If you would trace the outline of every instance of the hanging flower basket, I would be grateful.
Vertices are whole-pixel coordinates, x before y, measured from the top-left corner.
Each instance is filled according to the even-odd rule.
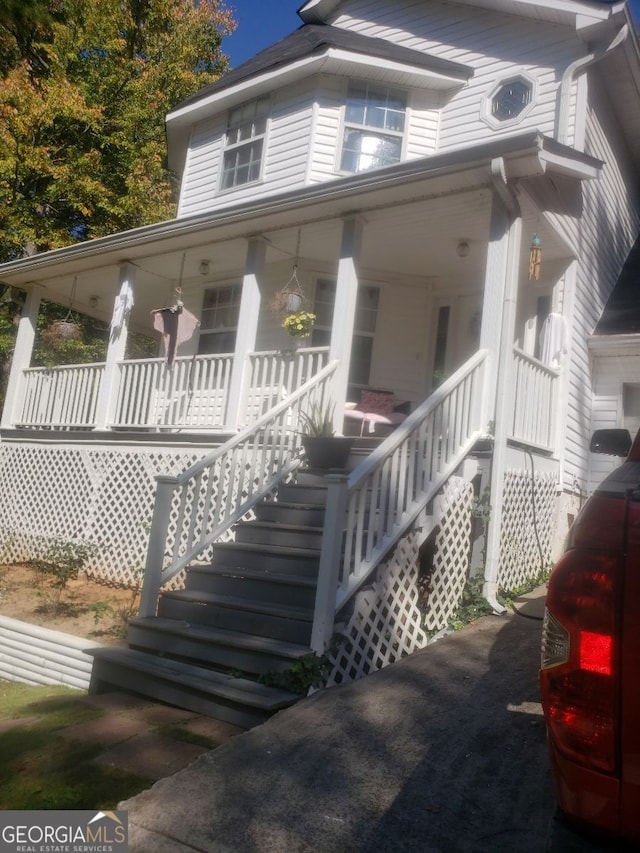
[[[54,321],[48,328],[45,333],[48,340],[52,342],[66,340],[79,340],[82,334],[80,328],[77,323],[70,319]]]
[[[300,311],[294,313],[288,314],[283,321],[282,325],[292,337],[301,338],[309,337],[312,333],[314,325],[316,319],[316,315],[310,312],[304,311]]]

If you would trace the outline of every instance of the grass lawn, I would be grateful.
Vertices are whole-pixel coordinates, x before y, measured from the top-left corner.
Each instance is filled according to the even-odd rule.
[[[102,716],[104,712],[89,707],[78,701],[80,693],[69,688],[32,686],[14,682],[0,681],[0,724],[8,720],[30,718],[25,723],[0,732],[0,809],[114,809],[117,803],[149,787],[149,780],[92,763],[92,759],[101,751],[101,746],[69,742],[55,733],[65,727]]]

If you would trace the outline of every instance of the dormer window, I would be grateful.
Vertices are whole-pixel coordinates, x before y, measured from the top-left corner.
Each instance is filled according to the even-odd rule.
[[[354,173],[390,165],[400,162],[403,147],[407,99],[404,93],[381,86],[364,82],[353,82],[349,85],[345,111],[344,132],[340,166],[340,171]]]
[[[244,104],[231,110],[229,114],[225,145],[221,189],[227,189],[257,181],[261,178],[265,137],[269,110],[269,98],[262,98]]]

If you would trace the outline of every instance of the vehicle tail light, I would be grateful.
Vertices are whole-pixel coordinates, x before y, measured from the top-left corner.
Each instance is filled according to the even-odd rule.
[[[550,578],[543,627],[541,673],[541,696],[550,736],[556,747],[568,757],[586,766],[612,773],[616,770],[616,723],[618,707],[619,673],[617,628],[618,624],[617,603],[619,592],[619,562],[614,555],[586,551],[579,548],[566,553],[557,564]]]

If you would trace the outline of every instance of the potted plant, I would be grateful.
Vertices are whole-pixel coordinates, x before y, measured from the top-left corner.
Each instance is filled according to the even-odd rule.
[[[352,437],[336,435],[333,426],[334,405],[323,408],[320,403],[313,403],[308,412],[301,413],[302,431],[302,442],[309,467],[319,469],[342,469],[346,467],[349,455],[354,441]]]
[[[313,330],[316,315],[310,312],[304,310],[288,314],[283,321],[282,325],[292,337],[302,338],[310,336]]]

